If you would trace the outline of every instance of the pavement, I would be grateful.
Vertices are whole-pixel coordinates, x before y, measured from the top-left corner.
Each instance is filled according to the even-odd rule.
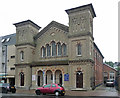
[[[65,95],[70,96],[105,96],[114,97],[118,97],[119,96],[120,98],[120,92],[118,92],[115,88],[111,87],[108,87],[101,86],[97,87],[95,90],[83,91],[74,91],[66,90],[66,91]],[[35,90],[34,89],[30,90],[17,89],[16,92],[16,93],[23,94],[29,94],[33,95],[34,94],[35,96]]]

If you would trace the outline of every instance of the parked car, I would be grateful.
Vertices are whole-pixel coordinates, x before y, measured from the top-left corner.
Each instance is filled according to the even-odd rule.
[[[57,97],[59,95],[64,96],[65,92],[65,91],[64,87],[59,84],[51,83],[53,84],[49,84],[45,85],[42,87],[36,89],[35,92],[37,95],[44,94],[42,95],[49,94],[55,94]]]
[[[111,87],[111,86],[114,87],[114,80],[112,79],[107,79],[106,84],[106,86]]]
[[[0,90],[2,93],[6,93],[10,92],[15,93],[16,91],[16,89],[14,85],[10,85],[9,83],[0,83]]]

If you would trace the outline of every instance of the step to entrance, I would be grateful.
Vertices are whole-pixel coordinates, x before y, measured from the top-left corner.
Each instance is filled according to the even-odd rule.
[[[83,88],[74,88],[76,89],[71,89],[71,91],[87,91],[87,89]]]

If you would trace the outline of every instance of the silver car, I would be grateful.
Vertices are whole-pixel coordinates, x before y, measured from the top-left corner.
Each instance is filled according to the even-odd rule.
[[[106,84],[107,87],[114,87],[114,80],[112,79],[107,79]]]

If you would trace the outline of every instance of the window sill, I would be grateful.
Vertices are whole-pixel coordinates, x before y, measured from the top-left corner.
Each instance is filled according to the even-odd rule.
[[[47,59],[54,58],[58,58],[69,57],[67,55],[65,56],[54,56],[42,57],[39,58],[43,59]]]

